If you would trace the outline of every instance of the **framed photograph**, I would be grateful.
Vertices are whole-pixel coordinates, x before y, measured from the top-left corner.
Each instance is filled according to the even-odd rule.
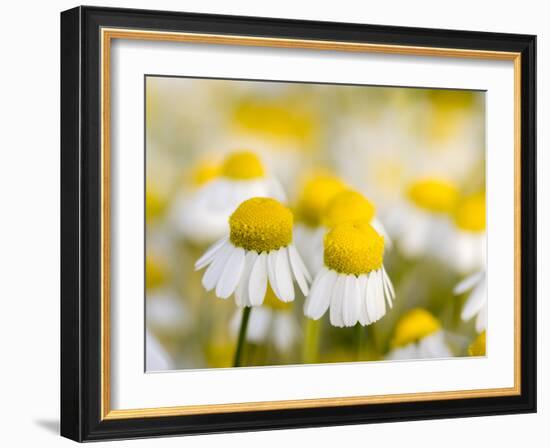
[[[79,7],[61,13],[61,355],[61,434],[79,441],[536,412],[536,95],[535,36],[88,7]]]

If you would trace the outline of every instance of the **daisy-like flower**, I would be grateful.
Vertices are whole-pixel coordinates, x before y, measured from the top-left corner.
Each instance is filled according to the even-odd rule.
[[[486,289],[486,271],[482,270],[467,277],[457,284],[453,290],[455,295],[460,295],[465,293],[471,291],[465,302],[461,314],[462,321],[467,321],[476,316],[475,326],[478,333],[485,331],[487,324],[487,317],[488,307]]]
[[[449,357],[453,355],[445,342],[445,337],[440,323],[431,313],[424,309],[420,308],[415,308],[404,315],[398,322],[395,328],[394,335],[390,343],[392,348],[386,358],[391,360],[402,359],[417,359]]]
[[[467,196],[459,200],[454,213],[455,235],[455,250],[451,257],[458,271],[463,273],[467,273],[484,267],[485,263],[486,235],[485,231],[486,225],[486,207],[485,194],[482,192]]]
[[[295,241],[298,249],[304,258],[304,262],[310,271],[315,274],[322,265],[322,250],[319,252],[319,248],[323,243],[323,239],[327,229],[322,224],[322,215],[325,208],[332,198],[347,188],[343,181],[334,176],[326,174],[319,174],[308,179],[305,183],[299,195],[295,208],[297,219],[295,226]]]
[[[340,224],[329,231],[324,238],[324,264],[316,276],[304,306],[304,313],[308,317],[317,321],[330,307],[330,323],[336,327],[353,326],[358,322],[362,325],[368,325],[379,320],[386,314],[386,302],[391,309],[395,294],[392,284],[383,266],[384,238],[376,232],[370,224],[362,222]]]
[[[277,299],[271,287],[268,287],[264,302],[261,307],[256,307],[250,315],[246,335],[246,340],[251,343],[262,344],[268,341],[273,341],[274,347],[280,352],[287,352],[297,340],[300,334],[300,329],[295,317],[292,312],[291,302],[286,303]],[[232,333],[236,336],[239,330],[243,312],[240,308],[234,314],[231,320],[230,325]]]
[[[395,237],[397,244],[404,254],[410,257],[416,257],[428,254],[436,256],[445,256],[449,254],[442,242],[448,239],[451,226],[451,221],[450,217],[454,210],[458,199],[459,191],[453,182],[439,178],[424,178],[410,184],[406,192],[406,200],[394,210],[388,218],[387,223],[390,231]]]
[[[241,307],[260,306],[263,302],[269,285],[278,299],[284,302],[291,302],[296,298],[292,279],[295,279],[304,295],[308,293],[309,274],[298,252],[292,243],[293,216],[290,210],[275,199],[258,197],[249,199],[240,204],[229,218],[229,236],[221,239],[208,249],[195,265],[196,270],[208,267],[202,279],[202,284],[207,291],[215,290],[216,297],[226,299],[234,293],[237,306]]]
[[[486,331],[482,331],[470,345],[468,348],[468,352],[469,356],[486,356]]]
[[[198,244],[207,244],[217,240],[228,233],[228,218],[240,203],[252,197],[273,197],[282,202],[286,201],[285,193],[277,180],[267,174],[263,165],[257,155],[249,151],[241,151],[229,154],[224,161],[217,177],[211,179],[176,206],[176,215],[174,219],[176,227],[185,237]]]

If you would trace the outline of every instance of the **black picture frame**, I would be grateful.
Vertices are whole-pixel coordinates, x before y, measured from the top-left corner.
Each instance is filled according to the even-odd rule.
[[[91,7],[78,7],[61,13],[61,372],[61,435],[79,441],[306,427],[536,412],[536,267],[536,36],[527,35],[292,20]],[[101,229],[100,154],[100,31],[104,27],[297,39],[514,52],[521,53],[521,362],[521,394],[511,396],[278,410],[107,420],[101,420],[101,353],[100,349],[101,325],[101,270],[100,235]]]

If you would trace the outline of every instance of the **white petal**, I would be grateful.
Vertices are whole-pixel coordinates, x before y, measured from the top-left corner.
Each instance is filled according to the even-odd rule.
[[[221,250],[217,252],[214,259],[206,271],[202,279],[202,283],[204,287],[208,292],[215,288],[222,273],[226,263],[235,248],[232,244],[225,244]]]
[[[308,295],[309,288],[308,287],[307,282],[304,271],[305,267],[299,258],[301,258],[291,243],[286,250],[287,254],[294,277],[300,288],[305,297]]]
[[[455,295],[459,295],[471,289],[482,280],[483,276],[485,275],[484,271],[480,271],[468,276],[461,281],[454,287],[453,292]]]
[[[287,312],[281,312],[283,313],[278,313],[274,316],[272,337],[273,337],[274,344],[278,351],[284,352],[288,350],[297,339],[299,329],[292,314]]]
[[[342,313],[342,305],[344,292],[345,288],[345,284],[346,276],[341,274],[337,274],[337,278],[332,291],[330,299],[330,321],[333,326],[339,327],[343,327],[344,325]]]
[[[476,331],[479,333],[486,329],[487,323],[487,317],[488,305],[487,300],[485,300],[483,305],[480,310],[477,316],[475,325],[476,327]]]
[[[461,316],[462,320],[466,321],[470,319],[480,311],[483,305],[486,300],[486,282],[482,282],[478,283],[466,301],[462,310]]]
[[[391,282],[384,268],[382,266],[382,278],[384,294],[385,297],[388,305],[391,309],[393,305],[392,301],[394,297],[393,289],[393,285],[391,285]]]
[[[294,270],[296,264],[296,268],[300,270],[307,281],[311,284],[312,278],[300,255],[293,244],[288,245],[289,258],[290,257],[293,269]],[[296,271],[295,274],[296,276]]]
[[[376,275],[375,280],[377,295],[376,294],[377,306],[377,320],[383,317],[386,313],[386,305],[384,296],[383,283],[383,275],[381,269],[375,271]]]
[[[323,267],[315,279],[305,303],[304,308],[304,314],[312,319],[316,320],[323,316],[327,310],[330,304],[331,295],[337,275],[335,271],[330,270]]]
[[[267,254],[264,252],[258,255],[251,271],[249,285],[249,301],[252,306],[258,306],[262,304],[266,294],[267,288]]]
[[[276,250],[277,251],[270,251],[267,255],[267,270],[269,282],[271,288],[275,294],[275,296],[281,300],[281,295],[278,290],[278,286],[276,278],[276,265],[278,253],[280,251]]]
[[[384,245],[385,249],[391,249],[393,245],[392,241],[389,235],[381,221],[377,218],[373,218],[370,224],[384,239]]]
[[[274,177],[271,177],[265,180],[268,184],[269,195],[275,199],[285,204],[287,203],[287,199],[286,194],[280,182]]]
[[[290,302],[294,300],[295,296],[294,289],[286,247],[283,247],[277,251],[275,266],[275,279],[277,283],[277,289],[280,294],[280,299],[284,302]]]
[[[367,310],[367,306],[366,295],[368,276],[365,274],[361,274],[358,279],[359,283],[360,295],[360,306],[359,321],[363,326],[371,324]]]
[[[253,267],[258,255],[255,251],[249,251],[246,253],[244,266],[241,278],[235,292],[235,299],[237,307],[245,307],[251,305],[249,298],[249,290],[248,286],[251,273]]]
[[[366,309],[370,323],[377,321],[377,304],[376,300],[375,271],[371,271],[368,276],[365,295]]]
[[[384,281],[388,288],[391,295],[391,299],[392,301],[395,300],[395,291],[392,283],[386,271],[384,265],[382,268]]]
[[[418,344],[418,358],[442,358],[451,357],[452,355],[450,351],[445,342],[444,334],[441,330],[420,340]]]
[[[223,299],[228,298],[235,290],[240,280],[244,266],[245,256],[245,252],[243,248],[239,247],[234,249],[226,264],[221,276],[216,287],[216,296]]]
[[[348,327],[354,326],[358,322],[360,311],[360,298],[359,279],[353,275],[348,275],[346,277],[344,297],[342,307],[344,325]]]
[[[208,265],[212,262],[216,254],[228,241],[228,237],[224,237],[218,241],[208,248],[206,252],[196,261],[195,266],[195,270],[199,270]]]

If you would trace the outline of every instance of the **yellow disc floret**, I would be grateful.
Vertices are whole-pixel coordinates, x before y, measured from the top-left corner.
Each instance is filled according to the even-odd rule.
[[[166,280],[166,268],[165,264],[163,260],[153,255],[147,255],[145,264],[146,266],[146,271],[145,275],[146,279],[146,289],[152,289],[161,286]]]
[[[435,213],[450,213],[454,208],[458,198],[458,189],[453,183],[446,180],[434,178],[426,178],[415,182],[410,185],[407,192],[407,196],[413,203],[419,207]]]
[[[485,356],[486,352],[486,331],[479,334],[469,347],[468,350],[468,354],[471,356]]]
[[[358,192],[351,190],[346,190],[339,193],[328,203],[323,212],[322,221],[323,225],[330,228],[334,227],[345,222],[370,222],[375,214],[375,207],[371,202]]]
[[[344,223],[337,226],[330,230],[326,235],[324,241],[324,262],[327,267],[339,273],[359,275],[368,273],[381,267],[383,262],[384,240],[368,223],[359,223]]]
[[[429,312],[427,310],[419,308],[415,308],[404,315],[399,321],[396,326],[393,338],[390,345],[394,348],[405,346],[411,343],[416,342],[440,330],[441,326],[440,322]]]
[[[293,216],[290,210],[279,202],[270,198],[261,198],[257,197],[242,202],[229,219],[230,231],[230,240],[235,246],[243,248],[247,250],[253,250],[259,253],[264,251],[268,252],[289,245],[292,240],[292,236]]]
[[[263,177],[265,173],[262,163],[257,155],[250,151],[242,151],[238,152],[234,152],[227,156],[222,165],[222,175],[232,179],[245,180]]]
[[[334,176],[324,174],[313,177],[306,182],[300,195],[297,202],[296,209],[298,219],[305,224],[311,227],[317,227],[321,222],[321,215],[327,205],[334,196],[346,189],[345,184],[338,178]]]
[[[486,208],[485,193],[478,193],[466,197],[460,200],[455,211],[455,222],[458,228],[471,232],[484,232],[486,225]]]

